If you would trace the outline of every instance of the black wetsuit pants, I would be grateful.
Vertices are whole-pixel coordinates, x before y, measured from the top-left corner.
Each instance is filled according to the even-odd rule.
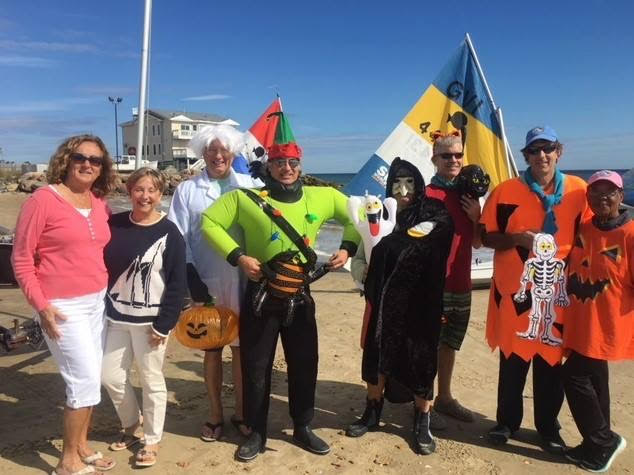
[[[564,393],[561,375],[561,364],[552,366],[537,354],[532,358],[533,370],[533,395],[535,427],[542,436],[549,437],[557,434],[560,428],[557,418],[564,399]],[[496,419],[498,424],[506,426],[513,432],[517,431],[520,427],[523,416],[523,391],[531,361],[527,362],[517,355],[512,353],[508,359],[500,351],[497,409]]]
[[[563,368],[564,388],[570,409],[578,429],[583,437],[584,443],[600,447],[610,447],[614,442],[615,434],[611,431],[610,420],[609,372],[607,361],[591,358],[572,351]]]
[[[249,281],[243,302],[240,321],[240,343],[243,378],[245,413],[246,423],[266,441],[267,435],[267,420],[270,400],[272,368],[279,334],[281,336],[287,367],[289,410],[295,426],[308,425],[313,418],[318,359],[318,344],[314,302],[309,295],[309,303],[300,304],[295,308],[293,322],[287,327],[282,326],[283,316],[286,312],[286,301],[272,296],[268,297],[263,306],[260,317],[254,314],[252,301],[257,285]]]

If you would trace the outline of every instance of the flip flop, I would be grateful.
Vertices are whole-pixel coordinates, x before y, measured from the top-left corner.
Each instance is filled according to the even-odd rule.
[[[116,466],[116,461],[105,457],[100,451],[97,451],[92,454],[81,459],[84,464],[93,466],[100,471],[108,471],[112,469]],[[97,462],[101,460],[105,465],[101,465]]]
[[[137,444],[141,442],[141,438],[130,434],[123,433],[118,441],[111,443],[109,447],[110,451],[119,451],[124,450]]]
[[[241,419],[238,419],[236,415],[232,416],[230,420],[232,424],[242,436],[248,437],[250,435],[251,431],[245,421]]]
[[[135,465],[141,467],[147,467],[152,466],[156,463],[157,459],[157,451],[153,450],[148,450],[144,448],[139,450],[136,454],[135,459]]]
[[[214,424],[210,422],[206,422],[203,428],[208,428],[211,432],[211,436],[206,435],[201,432],[200,439],[206,442],[212,442],[218,440],[222,437],[223,430],[223,422],[218,423]]]

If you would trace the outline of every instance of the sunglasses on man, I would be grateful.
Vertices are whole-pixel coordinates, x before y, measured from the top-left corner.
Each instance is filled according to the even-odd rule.
[[[557,143],[551,143],[538,147],[539,146],[529,147],[525,148],[524,151],[529,155],[538,155],[538,154],[543,151],[546,155],[555,151],[557,147]]]
[[[298,159],[293,158],[291,159],[274,159],[269,161],[278,168],[280,169],[285,167],[288,163],[288,166],[292,169],[293,169],[297,168],[300,164],[300,160]]]
[[[440,153],[435,156],[440,157],[445,160],[449,160],[455,157],[457,159],[462,159],[464,155],[465,154],[461,152],[459,153]]]
[[[84,155],[80,153],[72,153],[70,156],[70,160],[74,163],[79,164],[83,164],[87,159],[91,166],[97,167],[101,167],[103,164],[103,157],[90,156],[90,157]]]

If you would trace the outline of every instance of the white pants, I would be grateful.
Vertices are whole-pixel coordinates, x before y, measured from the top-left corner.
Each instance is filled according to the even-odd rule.
[[[66,316],[67,320],[57,322],[61,336],[58,340],[52,340],[45,335],[47,344],[53,358],[57,364],[66,386],[66,405],[73,409],[94,406],[101,401],[101,387],[100,380],[103,349],[104,303],[105,289],[99,292],[73,298],[51,299],[50,303],[56,307]]]
[[[162,437],[166,410],[167,394],[165,381],[162,370],[166,347],[166,343],[153,348],[149,342],[151,325],[136,325],[107,321],[106,339],[103,359],[102,382],[108,392],[123,427],[128,429],[139,421],[140,410],[129,376],[130,368],[135,360],[143,391],[143,427],[146,445],[158,444]]]

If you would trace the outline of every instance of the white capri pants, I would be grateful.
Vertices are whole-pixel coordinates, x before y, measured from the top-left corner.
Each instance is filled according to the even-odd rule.
[[[70,408],[75,409],[97,405],[101,399],[101,385],[100,380],[103,350],[104,300],[106,288],[99,292],[73,298],[51,299],[50,303],[66,316],[67,320],[57,322],[61,335],[59,339],[54,340],[45,335],[45,339],[52,356],[58,366],[63,379],[66,385],[66,405]]]
[[[151,325],[138,325],[115,322],[108,320],[102,372],[102,382],[107,390],[119,417],[123,428],[129,428],[139,421],[140,411],[133,387],[130,382],[129,374],[133,361],[136,363],[143,391],[143,427],[145,443],[150,446],[159,443],[162,437],[166,411],[167,393],[165,381],[162,369],[167,342],[155,347],[150,346],[149,339],[152,330]]]

